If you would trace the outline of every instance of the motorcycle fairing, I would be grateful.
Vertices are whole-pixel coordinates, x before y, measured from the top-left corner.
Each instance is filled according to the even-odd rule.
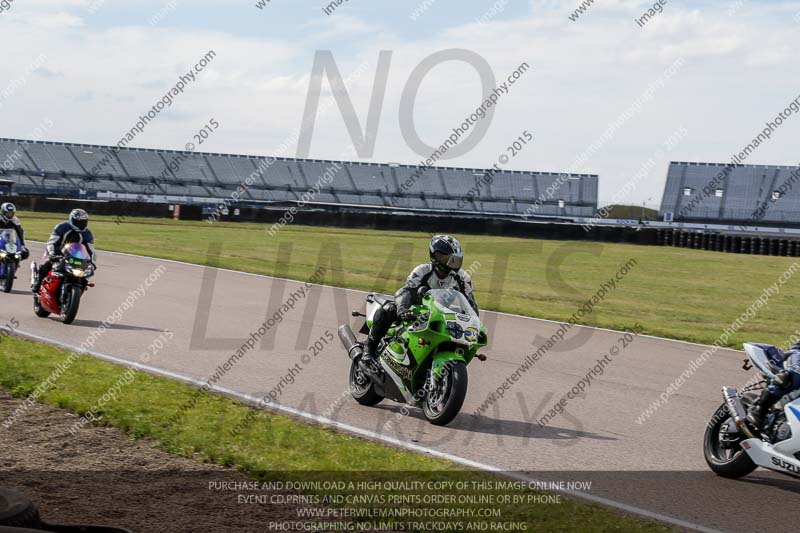
[[[6,254],[13,259],[15,254],[20,250],[20,242],[15,230],[9,228],[9,229],[0,230],[0,260],[0,278],[4,278],[6,275]]]
[[[367,296],[366,317],[366,325],[371,328],[375,312],[387,301],[394,301],[394,297],[387,295],[376,293],[371,293]]]
[[[20,246],[19,239],[15,230],[11,229],[5,229],[0,232],[0,249],[10,254],[14,254],[18,251]]]
[[[421,303],[417,305],[417,321],[407,325],[394,325],[388,330],[380,351],[380,360],[386,376],[382,383],[376,383],[376,391],[381,395],[399,402],[416,403],[415,396],[426,380],[426,376],[421,374],[423,368],[425,373],[431,368],[436,379],[441,377],[448,362],[461,361],[468,364],[480,348],[486,345],[486,332],[476,312],[472,309],[464,296],[450,289],[434,289],[425,294]],[[374,316],[378,309],[388,301],[393,301],[393,296],[371,293],[366,298],[366,321],[361,333],[368,333],[368,328],[372,328]],[[455,310],[442,304],[451,302]],[[431,353],[437,350],[431,359]]]
[[[61,286],[63,279],[58,273],[49,272],[43,281],[39,292],[40,300],[42,307],[49,312],[57,315],[61,313],[60,300],[61,290]]]
[[[426,368],[425,362],[436,349],[431,365],[435,376],[440,378],[447,361],[458,360],[468,364],[481,346],[485,346],[485,331],[477,315],[453,312],[455,311],[440,304],[439,296],[449,290],[434,290],[428,292],[423,299],[422,306],[430,310],[430,314],[425,321],[418,322],[402,332],[400,336],[404,339],[409,351],[416,362],[415,382],[425,382],[418,374],[419,369]],[[455,322],[460,325],[460,331],[452,326]],[[460,302],[464,297],[458,293]]]
[[[753,365],[763,374],[768,378],[772,379],[776,376],[770,363],[775,364],[771,355],[772,351],[777,349],[774,346],[765,344],[753,343],[744,343],[743,346],[745,352]]]
[[[461,354],[454,352],[441,351],[433,355],[433,361],[432,365],[433,373],[436,378],[441,378],[444,373],[444,370],[447,364],[451,361],[461,361],[467,364],[468,362],[466,358]]]
[[[403,379],[396,370],[399,367],[392,361],[390,357],[385,356],[381,358],[381,365],[385,373],[390,379],[386,380],[382,383],[378,385],[382,390],[377,390],[383,396],[398,402],[415,403],[414,394],[406,386]]]
[[[800,477],[800,460],[793,454],[800,453],[800,398],[784,406],[786,418],[791,431],[791,436],[787,439],[774,444],[765,442],[758,438],[748,439],[742,442],[742,446],[754,463],[765,468],[782,472],[793,476]]]

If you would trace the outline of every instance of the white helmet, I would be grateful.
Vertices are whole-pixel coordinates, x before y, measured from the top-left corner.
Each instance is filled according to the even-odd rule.
[[[11,202],[7,202],[0,205],[0,218],[5,222],[12,222],[15,216],[16,212],[16,207]]]

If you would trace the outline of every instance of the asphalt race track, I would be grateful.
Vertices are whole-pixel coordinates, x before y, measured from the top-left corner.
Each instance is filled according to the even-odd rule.
[[[557,323],[502,314],[483,313],[490,330],[489,361],[471,363],[469,393],[461,414],[448,428],[431,427],[414,408],[408,418],[398,414],[400,406],[388,401],[372,408],[358,406],[346,393],[349,362],[335,332],[341,319],[360,326],[348,311],[362,307],[364,292],[313,286],[302,296],[303,283],[147,258],[103,252],[97,286],[85,295],[76,322],[68,327],[52,318],[40,319],[33,315],[26,262],[12,294],[0,296],[0,324],[16,317],[20,334],[68,346],[78,346],[162,264],[165,268],[158,279],[111,328],[98,337],[93,351],[137,364],[149,345],[166,330],[175,334],[167,347],[147,362],[150,367],[204,383],[271,316],[290,300],[282,321],[254,343],[255,347],[217,381],[217,387],[259,398],[272,391],[280,405],[330,420],[372,438],[396,439],[416,448],[459,458],[466,464],[495,468],[536,479],[593,481],[588,497],[613,501],[625,508],[671,518],[688,529],[732,531],[795,531],[786,509],[800,498],[800,481],[759,470],[744,480],[732,481],[713,476],[704,463],[701,444],[707,420],[721,402],[721,385],[740,386],[753,376],[741,370],[742,353],[722,349],[695,373],[653,416],[639,425],[635,420],[706,348],[700,345],[639,336],[622,349],[619,332],[577,327],[505,391],[503,397],[478,417],[472,414],[506,379],[537,346],[558,329]],[[541,427],[536,423],[562,396],[579,382],[614,345],[621,349],[581,397],[569,400],[565,413]],[[39,257],[41,245],[33,245],[32,257]],[[318,340],[319,354],[311,346]]]

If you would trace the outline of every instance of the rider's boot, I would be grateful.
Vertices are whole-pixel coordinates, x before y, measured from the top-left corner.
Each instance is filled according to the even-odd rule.
[[[39,265],[39,266],[35,276],[34,282],[32,285],[32,291],[34,294],[38,294],[41,287],[43,281],[49,274],[51,270],[52,266],[52,262],[49,260]]]
[[[747,416],[747,420],[752,426],[756,430],[761,432],[764,420],[765,412],[769,406],[774,400],[774,398],[768,389],[764,389],[759,397],[749,410]]]
[[[374,314],[372,326],[369,332],[366,344],[366,350],[359,363],[359,368],[368,375],[373,378],[378,378],[380,374],[380,368],[377,348],[381,340],[387,333],[392,323],[396,318],[396,308],[394,302],[390,302],[378,308]]]
[[[376,377],[378,374],[378,366],[377,347],[380,340],[374,334],[374,328],[370,332],[367,339],[364,353],[359,362],[359,367],[361,371],[372,377]]]

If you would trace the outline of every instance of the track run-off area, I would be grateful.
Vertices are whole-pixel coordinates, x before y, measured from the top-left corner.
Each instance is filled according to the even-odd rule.
[[[743,353],[720,348],[700,366],[695,362],[709,347],[697,344],[580,326],[564,329],[560,323],[501,313],[482,312],[489,334],[488,361],[469,364],[469,391],[460,415],[447,427],[432,427],[414,407],[406,417],[398,404],[386,400],[373,408],[358,405],[347,392],[349,361],[335,333],[338,325],[348,320],[356,331],[362,324],[349,311],[363,308],[365,292],[284,279],[113,252],[102,252],[95,286],[84,295],[76,323],[67,327],[54,318],[37,318],[33,313],[26,262],[12,294],[0,295],[0,324],[15,320],[18,335],[73,350],[83,345],[91,355],[190,383],[316,423],[327,424],[355,435],[452,460],[468,467],[503,472],[520,480],[575,481],[587,489],[566,494],[671,523],[686,529],[709,531],[787,531],[796,529],[777,513],[764,513],[770,504],[795,501],[800,495],[799,481],[760,470],[739,481],[724,480],[709,471],[703,458],[702,439],[708,419],[721,402],[722,385],[740,386],[753,376],[741,370]],[[32,258],[41,255],[42,244],[32,244]],[[548,350],[539,350],[555,335],[558,340]],[[164,344],[163,350],[148,349],[155,342]]]

